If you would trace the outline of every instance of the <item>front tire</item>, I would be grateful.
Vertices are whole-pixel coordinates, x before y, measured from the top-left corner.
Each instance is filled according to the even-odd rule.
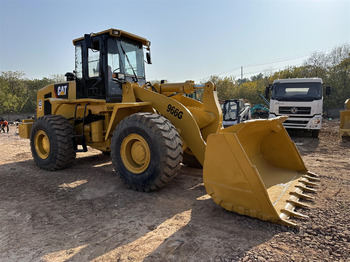
[[[69,166],[74,162],[76,155],[71,138],[73,134],[73,128],[66,118],[58,115],[46,115],[37,119],[32,126],[30,140],[32,154],[35,162],[40,168],[47,170],[57,170],[65,168]]]
[[[156,114],[148,113],[137,113],[123,119],[118,125],[114,131],[111,143],[111,152],[112,162],[115,170],[126,184],[134,190],[141,191],[147,191],[156,190],[162,187],[179,173],[182,156],[182,141],[177,131],[171,122],[164,117]]]

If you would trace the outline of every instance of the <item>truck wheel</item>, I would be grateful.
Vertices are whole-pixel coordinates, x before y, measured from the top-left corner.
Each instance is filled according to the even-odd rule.
[[[47,170],[57,170],[65,168],[71,165],[75,159],[76,154],[74,150],[73,143],[71,138],[73,134],[73,128],[66,118],[58,115],[46,115],[37,119],[32,126],[30,140],[32,154],[35,162],[40,168]]]
[[[134,190],[141,191],[147,191],[156,190],[162,187],[177,175],[180,169],[180,164],[182,160],[182,141],[177,131],[171,122],[164,117],[156,114],[148,113],[137,113],[123,119],[118,125],[114,131],[111,143],[111,156],[113,165],[115,170],[126,184]]]
[[[312,133],[312,137],[317,138],[318,138],[319,134],[319,130],[313,130]]]

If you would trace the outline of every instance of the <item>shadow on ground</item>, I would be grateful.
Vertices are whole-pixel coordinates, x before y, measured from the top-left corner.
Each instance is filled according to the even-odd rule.
[[[2,198],[0,209],[0,261],[92,261],[119,261],[135,260],[156,261],[199,261],[219,259],[234,259],[243,255],[246,251],[267,241],[279,233],[290,229],[226,211],[207,197],[202,181],[201,170],[182,167],[181,174],[162,190],[149,193],[137,192],[127,189],[115,174],[109,157],[101,154],[78,158],[74,166],[64,170],[49,172],[39,169],[32,160],[2,165],[0,170],[7,170],[0,175],[0,194]]]

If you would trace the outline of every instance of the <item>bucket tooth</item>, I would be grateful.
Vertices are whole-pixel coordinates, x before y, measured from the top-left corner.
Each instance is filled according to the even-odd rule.
[[[307,174],[312,177],[316,178],[320,178],[318,177],[320,176],[312,172],[308,171]]]
[[[298,180],[298,182],[301,182],[308,186],[312,186],[317,187],[320,185],[317,183],[311,182],[305,178],[301,178],[303,179]]]
[[[309,216],[302,214],[298,212],[286,209],[281,209],[281,212],[283,212],[289,215],[290,216],[292,216],[302,218],[308,218]]]
[[[281,218],[282,220],[274,223],[279,223],[283,225],[294,227],[299,228],[299,226],[295,223],[291,221],[287,220],[289,219]],[[286,213],[285,216],[289,217],[288,213],[287,215]]]
[[[313,200],[314,198],[314,197],[304,194],[296,192],[290,192],[291,195],[294,195],[300,198],[303,198],[309,200]]]
[[[318,193],[317,192],[317,190],[312,188],[301,185],[296,185],[295,187],[299,188],[306,192]]]
[[[291,200],[287,200],[286,202],[291,204],[297,207],[306,208],[310,208],[310,206],[306,204],[302,203],[298,201]]]
[[[320,182],[320,179],[316,177],[312,177],[308,175],[304,175],[303,178],[305,178],[312,182]]]

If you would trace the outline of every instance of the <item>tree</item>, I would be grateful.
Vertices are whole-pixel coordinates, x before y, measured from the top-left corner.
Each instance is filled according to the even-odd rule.
[[[210,76],[209,81],[213,82],[216,86],[217,87],[218,95],[219,100],[222,100],[231,99],[233,96],[235,86],[234,82],[235,83],[234,77],[227,77],[221,78],[218,76]]]
[[[28,99],[26,95],[27,95],[27,87],[23,81],[24,73],[17,71],[15,72],[11,71],[6,72],[1,72],[0,79],[0,114],[7,113],[12,113],[21,112],[25,104]]]
[[[0,77],[0,114],[9,113],[33,113],[36,107],[37,91],[41,88],[45,86],[54,82],[62,82],[64,78],[60,75],[56,75],[52,76],[53,78],[34,79],[30,80],[25,78],[25,73],[17,71],[16,72],[10,71],[6,72],[1,72]]]
[[[332,87],[332,92],[330,97],[327,101],[326,106],[330,108],[343,108],[343,105],[346,99],[350,97],[350,54],[348,54],[348,57],[343,60],[337,65],[329,69],[329,76],[327,80],[327,84]]]

